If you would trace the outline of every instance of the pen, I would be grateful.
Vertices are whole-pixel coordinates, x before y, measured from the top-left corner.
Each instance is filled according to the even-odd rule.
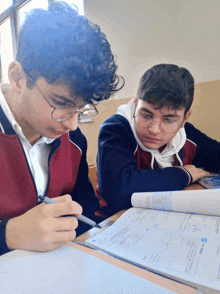
[[[81,215],[78,217],[73,214],[74,215],[64,215],[64,217],[65,217],[69,216],[67,217],[73,216],[77,218],[79,220],[93,227],[101,228],[102,227],[92,220],[82,215]],[[39,195],[38,198],[43,202],[47,204],[50,204],[59,203],[54,200],[46,196],[45,197],[41,195]]]

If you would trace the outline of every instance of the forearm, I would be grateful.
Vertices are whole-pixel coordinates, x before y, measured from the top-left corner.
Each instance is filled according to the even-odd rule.
[[[99,173],[99,186],[100,192],[103,197],[107,203],[108,207],[117,207],[118,210],[127,208],[131,207],[131,195],[135,192],[167,191],[180,190],[184,189],[190,182],[190,180],[186,173],[180,168],[174,167],[169,168],[149,170],[141,170],[137,168],[129,169],[122,171],[123,169],[114,170],[114,172],[108,172],[106,167],[105,171],[101,170]]]

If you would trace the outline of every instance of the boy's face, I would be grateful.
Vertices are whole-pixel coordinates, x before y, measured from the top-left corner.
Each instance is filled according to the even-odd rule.
[[[78,125],[78,113],[74,114],[68,119],[64,121],[57,121],[52,118],[51,115],[54,109],[54,108],[49,105],[50,104],[55,107],[68,107],[73,114],[77,109],[77,111],[82,111],[85,104],[84,100],[79,98],[74,100],[75,97],[71,96],[68,86],[63,84],[50,84],[46,82],[44,78],[39,78],[36,83],[36,87],[35,84],[32,89],[26,91],[22,97],[22,101],[20,109],[24,111],[19,115],[18,120],[27,139],[32,143],[37,140],[42,136],[45,136],[49,138],[58,138],[63,134],[72,131],[76,130]],[[35,138],[33,141],[28,138]],[[76,108],[73,107],[75,103]]]
[[[170,142],[176,135],[180,128],[184,127],[191,113],[190,109],[184,117],[185,107],[177,110],[166,107],[161,108],[157,109],[156,105],[150,104],[146,101],[145,101],[135,98],[134,102],[135,110],[134,117],[135,115],[135,122],[134,124],[136,132],[139,138],[145,147],[153,150],[158,149],[163,146]]]

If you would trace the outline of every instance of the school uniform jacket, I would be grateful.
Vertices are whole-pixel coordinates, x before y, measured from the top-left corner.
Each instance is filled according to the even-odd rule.
[[[102,210],[99,211],[99,215],[103,214],[107,216],[111,215],[121,210],[131,207],[131,195],[135,192],[167,191],[182,190],[192,181],[191,175],[181,165],[193,164],[197,167],[201,167],[208,171],[219,172],[220,168],[220,143],[208,137],[197,129],[190,123],[185,124],[186,140],[184,146],[174,156],[174,162],[172,167],[159,168],[156,160],[154,158],[152,164],[152,154],[141,149],[136,140],[129,121],[122,114],[115,114],[107,119],[102,125],[100,130],[98,142],[97,168],[98,176],[98,187],[96,189],[96,193],[100,200]]]
[[[0,222],[0,254],[5,254],[8,250],[5,240],[5,229],[8,219],[21,215],[38,204],[36,187],[25,155],[18,137],[10,124],[1,107],[0,108]],[[59,138],[54,140],[51,145],[51,149],[48,160],[49,172],[48,182],[45,194],[49,197],[57,197],[66,194],[71,194],[73,200],[79,203],[83,208],[83,214],[91,218],[99,207],[99,201],[95,194],[88,176],[88,166],[86,160],[87,143],[85,138],[78,127],[77,130],[63,135]],[[79,226],[77,230],[77,235],[90,228],[79,222]]]

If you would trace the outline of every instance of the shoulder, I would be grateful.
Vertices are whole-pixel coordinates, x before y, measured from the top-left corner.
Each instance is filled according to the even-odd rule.
[[[185,124],[185,128],[186,134],[190,134],[191,133],[199,131],[197,132],[201,132],[193,126],[194,125],[188,122]]]
[[[117,132],[123,131],[132,132],[132,130],[129,122],[126,118],[119,114],[114,114],[105,120],[102,124],[100,130],[100,132],[106,130],[113,130]]]
[[[82,132],[81,131],[79,127],[74,131],[69,132],[69,140],[72,144],[76,145],[82,150],[86,148],[87,148],[87,142],[86,138]]]
[[[100,129],[98,141],[99,141],[99,146],[103,147],[105,143],[112,146],[116,146],[122,148],[131,148],[132,151],[136,148],[137,144],[136,140],[129,122],[126,118],[121,115],[117,114],[115,114],[104,121]]]
[[[208,136],[207,135],[203,133],[192,124],[188,122],[185,125],[185,129],[187,138],[189,138],[191,140],[195,141],[198,137],[203,136],[207,137],[208,139]]]
[[[201,131],[195,127],[190,123],[187,122],[185,125],[186,136],[188,140],[192,141],[192,142],[198,146],[203,146],[203,147],[208,144],[218,144],[219,146],[219,142],[211,138]]]

